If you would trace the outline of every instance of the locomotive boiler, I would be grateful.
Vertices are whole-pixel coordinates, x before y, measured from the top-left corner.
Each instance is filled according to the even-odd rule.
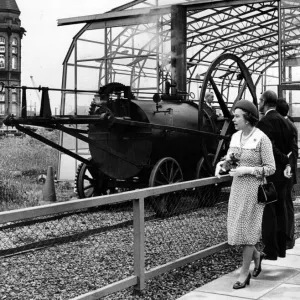
[[[114,93],[107,93],[106,88],[104,86],[105,96],[109,95],[108,100],[101,100],[97,103],[91,104],[90,115],[99,115],[99,119],[107,121],[100,124],[93,124],[89,126],[89,138],[93,141],[97,141],[106,145],[106,149],[101,149],[92,143],[89,146],[94,163],[108,176],[112,178],[125,179],[131,178],[138,175],[142,171],[150,166],[152,166],[162,158],[169,157],[174,159],[174,163],[178,163],[188,179],[194,177],[191,173],[192,168],[202,154],[202,144],[199,135],[194,135],[198,129],[198,105],[191,101],[181,101],[175,100],[163,101],[159,104],[148,101],[134,100],[119,97],[123,89],[129,88],[116,83],[109,87]],[[203,129],[212,140],[217,141],[219,137],[217,134],[212,134],[210,121],[207,117]],[[115,99],[110,96],[115,93]],[[201,138],[205,138],[204,133]]]
[[[210,111],[204,108],[205,115],[201,132],[198,128],[198,104],[191,101],[184,101],[184,97],[165,94],[161,98],[157,93],[153,95],[153,102],[133,99],[130,88],[118,83],[112,83],[107,86],[102,87],[99,92],[99,98],[90,105],[90,116],[97,116],[101,122],[89,125],[88,139],[90,139],[89,148],[91,155],[91,167],[84,163],[79,166],[76,178],[76,185],[79,196],[83,197],[111,192],[124,189],[167,184],[204,177],[203,173],[206,168],[203,164],[205,155],[204,150],[211,154],[215,150],[219,140],[229,138],[213,132],[215,125]],[[96,180],[97,184],[91,183]]]

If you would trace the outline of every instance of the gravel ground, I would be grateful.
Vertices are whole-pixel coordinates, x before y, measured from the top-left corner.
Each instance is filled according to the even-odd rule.
[[[0,290],[1,300],[17,300],[70,299],[126,277],[133,274],[133,227],[129,225],[109,229],[107,226],[114,225],[121,221],[131,220],[131,212],[124,209],[116,212],[103,211],[84,214],[66,216],[65,221],[68,226],[53,226],[57,220],[51,220],[38,224],[30,224],[30,234],[39,232],[42,240],[48,237],[47,233],[56,236],[65,235],[68,230],[77,233],[81,227],[83,230],[94,229],[95,225],[101,223],[106,229],[93,235],[89,235],[81,239],[74,239],[62,244],[56,244],[51,247],[4,258],[0,262]],[[209,208],[166,219],[151,219],[145,223],[145,250],[146,270],[226,240],[226,204],[220,204],[213,208]],[[103,298],[105,299],[176,299],[208,282],[234,270],[241,266],[241,247],[233,247],[149,280],[145,290],[139,294],[130,288]],[[20,236],[12,242],[17,243],[23,242],[27,238],[21,238],[24,233],[20,228],[7,228],[5,232],[6,239],[11,235]],[[296,237],[300,237],[300,219],[296,224]]]
[[[109,300],[130,299],[141,300],[162,299],[175,300],[207,283],[233,271],[240,267],[242,262],[241,247],[232,247],[228,249],[204,258],[180,268],[171,271],[156,277],[146,282],[147,285],[145,290],[140,293],[135,292],[132,287],[117,293],[110,295],[102,299]],[[300,238],[300,219],[298,219],[295,224],[295,238]],[[262,244],[258,243],[258,249],[262,249]]]

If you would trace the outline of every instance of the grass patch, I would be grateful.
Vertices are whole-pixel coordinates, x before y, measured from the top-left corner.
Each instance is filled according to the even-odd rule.
[[[42,200],[42,192],[43,186],[36,181],[40,174],[47,174],[48,165],[52,167],[55,173],[57,173],[58,163],[58,151],[43,143],[26,135],[25,137],[7,137],[0,139],[0,211],[35,206]],[[56,193],[58,201],[62,201],[69,200],[73,191],[70,183],[61,182],[56,184]],[[59,132],[55,131],[48,131],[42,128],[36,132],[48,139],[57,143],[59,139]]]

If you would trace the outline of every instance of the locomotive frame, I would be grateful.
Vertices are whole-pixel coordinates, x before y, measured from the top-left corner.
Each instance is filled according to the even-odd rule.
[[[213,176],[215,164],[228,146],[228,140],[234,129],[231,120],[231,110],[235,102],[244,97],[249,97],[257,104],[256,94],[258,90],[263,91],[267,86],[266,78],[268,69],[277,64],[279,85],[288,80],[285,71],[287,59],[297,61],[299,51],[295,44],[298,37],[300,8],[289,1],[267,1],[263,0],[223,1],[176,1],[176,5],[158,5],[164,0],[136,0],[104,14],[58,20],[58,26],[82,23],[85,24],[74,38],[63,64],[62,89],[39,88],[42,92],[42,99],[40,117],[26,117],[26,87],[6,87],[23,89],[21,117],[8,116],[5,123],[14,126],[19,130],[50,145],[65,154],[83,163],[76,171],[77,190],[82,198],[111,191],[115,188],[135,188],[148,185],[153,186],[162,182],[156,177],[169,163],[171,172],[167,178],[176,171],[180,178],[166,180],[165,184],[186,179]],[[136,163],[129,153],[115,153],[113,149],[100,143],[98,138],[91,138],[90,133],[101,136],[97,126],[103,126],[108,130],[131,128],[140,130],[136,139],[148,140],[156,129],[166,136],[171,132],[190,137],[199,144],[198,158],[193,161],[194,166],[187,176],[182,171],[182,163],[171,155],[158,156],[152,161],[146,156],[142,162]],[[130,110],[136,105],[143,107],[149,105],[154,116],[164,115],[171,118],[173,106],[197,110],[197,128],[189,128],[189,114],[184,115],[186,127],[134,119],[130,115]],[[125,161],[141,170],[147,169],[146,175],[136,176],[139,172],[131,176],[110,176],[99,173],[100,161],[95,163],[99,156],[96,149],[114,156],[120,161]],[[59,146],[23,127],[27,124],[57,129],[63,132]],[[88,159],[79,154],[77,145],[71,150],[65,147],[63,142],[65,133],[86,143],[92,151],[92,159]],[[52,116],[48,92],[53,90],[61,90],[61,111],[59,116]],[[204,102],[205,93],[212,89],[217,99],[213,106],[222,112],[223,117],[219,120],[214,117]],[[88,98],[89,115],[78,115],[78,106]],[[75,107],[71,116],[66,113],[66,105],[71,102]],[[201,87],[198,99],[193,99]],[[133,137],[123,136],[133,142]],[[141,151],[148,152],[146,146]],[[83,124],[88,125],[84,128],[79,127]],[[120,107],[123,111],[120,115]]]

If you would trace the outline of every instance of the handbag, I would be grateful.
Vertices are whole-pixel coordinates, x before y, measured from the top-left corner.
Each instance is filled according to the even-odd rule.
[[[274,185],[272,182],[264,183],[264,177],[265,179],[264,173],[264,169],[263,167],[262,182],[259,186],[258,189],[258,203],[261,204],[269,204],[277,201],[277,193]]]

